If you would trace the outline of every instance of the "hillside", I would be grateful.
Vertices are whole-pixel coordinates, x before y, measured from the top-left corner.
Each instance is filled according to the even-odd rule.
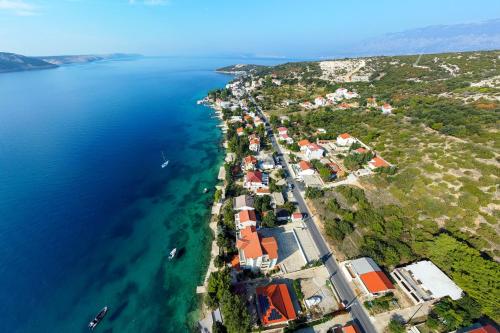
[[[11,53],[0,52],[0,73],[8,72],[23,71],[45,69],[54,68],[59,67],[56,65],[40,59],[32,57],[27,57],[22,55]]]
[[[69,55],[53,56],[49,56],[37,57],[49,63],[57,65],[76,64],[80,64],[98,61],[109,60],[130,59],[140,57],[140,55],[115,53],[116,54],[98,55]]]
[[[333,248],[348,258],[369,255],[386,268],[390,268],[422,258],[430,258],[452,277],[482,308],[482,312],[496,320],[500,319],[499,305],[500,215],[500,127],[500,51],[475,52],[363,58],[287,64],[259,69],[256,73],[244,77],[244,84],[251,88],[256,100],[271,117],[272,125],[284,124],[294,141],[334,140],[342,133],[346,132],[362,141],[395,167],[358,180],[355,186],[335,187],[311,198]],[[338,88],[345,88],[355,93],[351,97],[325,103],[327,94],[334,94]],[[347,173],[353,173],[361,166],[339,154],[338,159],[344,161]],[[382,114],[381,106],[391,104],[392,114]]]

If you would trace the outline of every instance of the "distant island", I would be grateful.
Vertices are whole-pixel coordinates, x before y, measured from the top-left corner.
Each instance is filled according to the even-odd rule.
[[[142,55],[132,54],[124,54],[120,53],[100,55],[72,55],[50,56],[42,56],[36,57],[26,56],[14,53],[0,52],[0,73],[36,70],[57,68],[62,65],[90,63],[91,62],[107,60],[130,59],[140,57]]]

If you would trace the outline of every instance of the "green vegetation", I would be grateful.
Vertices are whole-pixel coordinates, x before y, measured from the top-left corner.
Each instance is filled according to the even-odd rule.
[[[307,187],[306,189],[305,196],[306,198],[311,199],[319,198],[324,196],[324,191],[321,189],[316,188],[312,187]]]
[[[500,281],[498,277],[500,276],[500,268],[498,264],[482,257],[480,252],[474,249],[446,234],[441,234],[432,240],[417,245],[422,254],[428,257],[437,265],[442,269],[476,302],[476,306],[493,319],[498,321],[500,318]]]
[[[426,322],[426,326],[433,330],[436,330],[440,332],[447,332],[456,330],[460,328],[472,325],[477,319],[481,317],[481,306],[471,298],[468,295],[456,301],[454,301],[448,298],[442,300],[434,306]]]
[[[395,298],[393,293],[387,293],[387,294],[377,298],[370,300],[364,302],[364,305],[372,315],[389,311],[395,308],[397,303],[397,299]]]
[[[388,326],[389,332],[394,333],[404,333],[406,332],[405,325],[398,320],[399,319],[392,318],[390,321]]]

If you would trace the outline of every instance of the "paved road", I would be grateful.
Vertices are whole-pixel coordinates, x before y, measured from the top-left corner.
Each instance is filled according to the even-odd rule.
[[[288,184],[294,184],[293,192],[301,212],[306,213],[308,217],[304,222],[310,233],[312,238],[316,245],[322,259],[330,274],[330,279],[342,300],[346,303],[355,322],[362,328],[365,333],[376,333],[376,329],[371,322],[367,314],[362,307],[362,304],[359,302],[340,269],[335,258],[311,217],[312,215],[305,202],[302,194],[299,189],[304,187],[291,177],[290,166],[284,158],[280,158],[288,174],[287,180]],[[259,105],[255,101],[250,95],[249,98],[253,103],[264,120],[266,124],[266,131],[271,130],[267,119]],[[273,134],[269,136],[274,150],[281,155],[282,153],[280,146],[276,143],[276,138]]]

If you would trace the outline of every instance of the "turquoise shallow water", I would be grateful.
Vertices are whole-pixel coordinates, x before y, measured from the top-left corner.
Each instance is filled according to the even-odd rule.
[[[0,332],[85,332],[88,321],[106,304],[111,309],[98,332],[187,332],[197,309],[195,290],[206,268],[210,236],[207,224],[209,195],[202,195],[203,187],[213,187],[222,155],[219,132],[209,110],[194,103],[210,89],[224,85],[231,77],[213,73],[212,68],[231,60],[165,59],[107,62],[42,71],[0,75],[0,296]],[[171,247],[180,247],[180,257],[172,263],[165,259]],[[160,169],[162,149],[170,160],[168,168]]]
[[[202,195],[203,187],[212,188],[224,153],[220,147],[221,135],[210,110],[194,103],[209,90],[223,85],[232,77],[215,73],[212,69],[242,61],[231,59],[146,58],[134,61],[115,61],[63,67],[53,70],[0,74],[0,332],[18,333],[71,332],[87,332],[87,323],[106,304],[111,311],[96,331],[105,333],[170,332],[186,332],[192,328],[198,306],[195,288],[202,280],[208,261],[211,235],[208,226],[210,195]],[[172,246],[180,249],[179,258],[171,263],[165,258]],[[166,169],[160,169],[162,150],[171,162]],[[246,60],[259,63],[274,63],[267,60]]]

